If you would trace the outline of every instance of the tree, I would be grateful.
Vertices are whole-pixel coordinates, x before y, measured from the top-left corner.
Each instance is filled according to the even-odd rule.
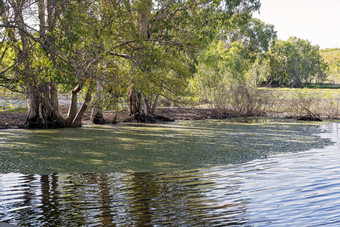
[[[251,18],[242,22],[235,23],[235,18],[232,18],[230,22],[224,26],[220,33],[212,43],[205,49],[201,52],[198,58],[198,71],[192,83],[194,90],[200,94],[201,101],[210,101],[215,105],[219,106],[226,105],[230,96],[233,95],[228,91],[239,86],[256,86],[257,82],[261,80],[261,75],[266,67],[263,67],[263,56],[270,46],[271,41],[276,37],[276,33],[272,25],[268,25],[257,19]]]
[[[300,39],[295,37],[291,37],[286,41],[277,40],[267,54],[267,58],[270,66],[270,74],[267,80],[267,84],[278,86],[284,85],[294,87],[301,87],[305,84],[310,83],[313,81],[321,81],[325,80],[325,71],[327,67],[320,54],[318,46],[314,46],[307,40]]]
[[[228,94],[229,88],[241,84],[247,83],[246,73],[250,69],[251,63],[250,59],[248,58],[246,49],[241,44],[237,42],[231,44],[231,48],[228,48],[228,44],[220,40],[212,43],[198,58],[198,71],[193,81],[193,85],[197,91],[201,94],[201,101],[211,101],[217,107],[227,104]]]
[[[226,32],[225,36],[225,40],[230,44],[237,41],[243,45],[248,52],[249,56],[253,61],[257,56],[259,54],[263,54],[269,50],[272,40],[276,39],[277,35],[273,25],[269,24],[266,24],[260,20],[255,18],[251,18],[248,23],[241,24],[235,25]]]
[[[142,119],[151,111],[152,113],[156,106],[159,95],[169,98],[175,97],[184,92],[190,75],[193,71],[193,61],[191,58],[198,50],[211,41],[212,38],[217,34],[218,26],[225,23],[233,17],[236,20],[244,21],[248,18],[252,11],[258,9],[259,5],[258,1],[247,1],[242,1],[138,1],[134,3],[127,1],[125,6],[134,23],[128,24],[129,30],[135,32],[130,41],[115,43],[111,49],[110,54],[115,57],[124,57],[130,61],[130,87],[128,99],[130,114]],[[120,53],[116,53],[115,48],[120,48]],[[132,13],[132,9],[136,9],[136,13]]]
[[[3,41],[14,54],[13,62],[7,62],[1,73],[1,82],[13,81],[21,84],[28,97],[28,114],[26,127],[33,128],[76,127],[81,126],[81,119],[91,100],[91,96],[97,86],[98,91],[118,88],[125,92],[131,86],[130,97],[135,97],[134,108],[139,110],[135,114],[147,115],[148,109],[143,103],[156,103],[158,95],[169,96],[183,92],[193,67],[191,57],[215,35],[219,25],[232,18],[242,21],[261,5],[258,0],[206,1],[128,1],[87,1],[7,0],[0,0],[1,19],[0,28]],[[59,110],[57,96],[60,89],[71,92],[71,99],[67,116],[63,116]],[[77,95],[84,93],[84,101],[80,108],[77,107]],[[143,110],[135,104],[142,104]]]
[[[88,105],[91,98],[91,93],[94,81],[100,70],[97,66],[101,51],[97,41],[93,36],[96,16],[90,14],[88,2],[58,1],[42,1],[32,2],[28,0],[26,1],[2,1],[2,5],[5,9],[6,15],[2,14],[2,23],[0,27],[7,29],[6,41],[15,49],[15,67],[12,67],[12,71],[16,76],[16,80],[21,82],[28,97],[28,113],[26,125],[27,128],[79,127],[81,124],[81,119]],[[59,83],[69,89],[72,89],[70,106],[68,114],[65,118],[58,109],[57,91],[57,86]],[[84,88],[86,89],[85,96],[85,101],[79,109],[77,107],[77,94]],[[36,7],[38,10],[38,16],[32,13]],[[38,24],[38,28],[33,26],[34,22]]]
[[[333,49],[329,49],[321,50],[321,52],[320,53],[324,61],[328,64],[329,68],[329,69],[327,72],[327,78],[329,82],[334,83],[340,83],[340,50],[339,48],[335,48]]]

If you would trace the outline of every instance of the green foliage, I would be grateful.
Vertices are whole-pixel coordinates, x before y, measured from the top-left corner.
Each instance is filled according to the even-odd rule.
[[[300,39],[295,37],[291,37],[286,41],[276,40],[269,52],[266,55],[267,63],[270,67],[270,73],[266,83],[275,86],[282,86],[301,87],[312,82],[325,82],[327,65],[323,60],[320,54],[318,46],[314,46],[307,40]]]
[[[14,90],[19,90],[19,85],[20,87],[21,82],[17,80],[15,80],[15,76],[11,70],[9,69],[15,65],[15,52],[12,46],[10,44],[12,43],[8,42],[5,41],[0,43],[0,86],[6,87],[11,89]]]
[[[218,26],[225,24],[232,19],[240,23],[244,23],[251,12],[259,7],[259,1],[228,1],[228,3],[221,1],[208,2],[204,1],[195,2],[191,1],[166,2],[162,1],[137,1],[126,4],[119,5],[120,9],[129,13],[121,16],[117,23],[108,25],[103,32],[107,29],[111,32],[116,31],[117,33],[116,42],[105,42],[106,47],[111,55],[113,61],[117,61],[121,72],[124,72],[128,86],[133,85],[135,89],[141,91],[148,97],[163,96],[174,101],[178,101],[187,93],[188,80],[192,75],[194,71],[194,64],[196,53],[206,45],[209,44],[218,33]],[[112,6],[106,7],[108,13],[102,18],[110,18],[112,14]],[[128,60],[121,61],[122,56]],[[125,20],[124,23],[119,20]],[[124,25],[119,27],[121,23]]]
[[[246,115],[251,112],[260,110],[261,102],[265,100],[260,97],[261,95],[256,89],[256,85],[266,80],[270,66],[263,56],[270,46],[271,41],[276,37],[276,33],[272,25],[268,25],[257,19],[251,18],[247,18],[241,23],[236,23],[233,17],[219,34],[218,39],[216,39],[205,49],[200,54],[197,60],[197,73],[191,83],[191,89],[198,94],[194,101],[201,103],[210,102],[216,107],[222,107],[238,114]]]
[[[220,32],[247,23],[251,18],[251,13],[259,8],[260,4],[259,0],[173,1],[158,0],[154,1],[46,1],[31,2],[25,0],[20,2],[26,10],[39,8],[38,17],[33,20],[39,26],[31,26],[33,15],[9,3],[5,17],[1,17],[1,25],[9,21],[17,27],[6,30],[6,39],[12,47],[13,54],[5,59],[12,59],[17,65],[10,70],[17,81],[21,82],[26,89],[37,88],[41,85],[53,84],[63,91],[69,91],[79,85],[83,90],[87,90],[98,81],[103,82],[104,92],[108,98],[114,99],[114,103],[126,96],[129,87],[133,86],[148,97],[156,97],[160,95],[173,100],[177,100],[186,95],[189,81],[195,71],[195,63],[199,66],[199,74],[209,81],[208,75],[204,70],[212,70],[216,76],[221,78],[228,84],[231,80],[240,82],[246,80],[245,73],[252,63],[247,59],[251,48],[247,48],[239,42],[232,43],[232,48],[227,47],[221,42],[210,43],[220,36]],[[197,54],[207,46],[209,46],[211,53],[202,54],[197,58]],[[215,63],[209,62],[210,55],[220,59]],[[214,52],[213,48],[225,48],[222,52]],[[2,62],[0,67],[7,68],[9,63]],[[263,28],[262,24],[255,21],[256,27]],[[48,94],[41,92],[42,99]],[[24,13],[28,13],[26,17],[19,17]],[[262,35],[251,39],[259,39]],[[259,49],[267,48],[260,45]]]
[[[326,63],[329,65],[329,69],[327,72],[327,78],[329,82],[339,84],[340,82],[340,50],[339,48],[335,48],[333,49],[329,49],[321,50],[321,55]]]
[[[211,101],[216,105],[222,105],[226,98],[228,89],[233,86],[238,86],[238,84],[243,84],[247,82],[246,72],[250,69],[251,63],[247,56],[246,50],[239,42],[232,43],[232,47],[228,49],[228,45],[222,41],[214,41],[198,58],[199,63],[198,66],[198,71],[192,82],[192,88],[200,94],[200,101],[206,102],[207,101]]]
[[[244,23],[240,25],[236,24],[233,24],[233,27],[228,30],[223,36],[224,40],[225,38],[229,43],[237,41],[241,43],[247,51],[249,56],[252,60],[256,59],[258,54],[262,54],[269,50],[272,40],[276,39],[277,35],[273,25],[267,24],[255,18],[251,18],[248,23]]]

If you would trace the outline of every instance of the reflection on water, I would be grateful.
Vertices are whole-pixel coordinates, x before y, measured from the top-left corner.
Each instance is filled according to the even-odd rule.
[[[46,175],[0,174],[0,221],[26,226],[42,226],[117,225],[130,225],[135,226],[150,225],[163,226],[170,225],[174,226],[231,225],[258,226],[340,226],[340,141],[339,134],[340,124],[334,123],[322,127],[323,132],[322,137],[332,138],[335,143],[323,149],[319,148],[297,153],[282,153],[270,155],[267,159],[257,159],[241,164],[222,165],[197,169],[172,172],[93,173],[89,174],[54,174]]]
[[[123,174],[68,174],[39,176],[35,175],[2,175],[1,179],[3,186],[0,197],[2,212],[2,221],[9,221],[13,224],[37,226],[44,225],[58,226],[87,225],[100,223],[107,225],[111,224],[148,225],[171,224],[177,226],[184,224],[247,223],[246,212],[247,201],[240,198],[240,184],[239,179],[223,180],[219,174],[219,170],[196,170],[174,174],[155,174],[145,173]],[[215,181],[224,180],[220,182],[213,182]]]

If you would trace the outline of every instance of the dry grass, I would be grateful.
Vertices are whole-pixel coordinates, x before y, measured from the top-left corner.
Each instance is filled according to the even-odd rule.
[[[267,88],[262,88],[258,89],[242,85],[231,87],[226,91],[219,95],[218,102],[215,102],[213,107],[217,115],[221,118],[228,116],[240,117],[249,116],[262,116],[264,115],[289,117],[308,120],[333,119],[339,119],[340,107],[340,89],[311,89]]]
[[[318,120],[319,119],[338,119],[340,110],[339,103],[340,105],[340,90],[328,89],[289,89],[291,90],[283,89],[279,89],[275,90],[271,89],[260,89],[263,90],[268,90],[272,92],[271,94],[275,97],[275,103],[269,110],[267,114],[272,115],[292,117],[302,119]]]

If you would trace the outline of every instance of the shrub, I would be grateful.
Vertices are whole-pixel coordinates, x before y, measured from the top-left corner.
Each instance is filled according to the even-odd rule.
[[[229,86],[224,93],[219,93],[215,100],[215,108],[218,113],[222,116],[227,114],[238,117],[253,116],[261,116],[266,114],[270,111],[270,107],[274,104],[275,100],[273,96],[270,91],[260,90],[254,87],[249,86],[244,84],[239,84],[235,86]]]

